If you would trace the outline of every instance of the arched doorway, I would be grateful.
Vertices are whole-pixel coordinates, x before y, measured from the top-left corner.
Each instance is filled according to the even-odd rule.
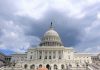
[[[40,64],[39,67],[40,69],[42,66],[42,64]]]
[[[58,68],[56,64],[54,66],[54,70],[57,70]]]
[[[46,67],[48,70],[51,70],[51,68],[49,64],[47,64]]]
[[[24,68],[27,69],[28,65],[26,64],[25,63]]]
[[[61,68],[62,69],[64,69],[64,65],[62,63]]]
[[[35,65],[34,64],[30,66],[31,67],[29,68],[34,70],[35,69]]]

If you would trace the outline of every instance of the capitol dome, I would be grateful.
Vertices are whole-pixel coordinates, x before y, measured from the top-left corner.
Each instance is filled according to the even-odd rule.
[[[55,30],[51,29],[50,29],[43,35],[46,36],[59,36],[57,32]]]
[[[62,43],[59,35],[54,29],[52,25],[52,21],[51,24],[51,25],[48,31],[46,31],[44,35],[40,44],[40,46],[62,46]]]

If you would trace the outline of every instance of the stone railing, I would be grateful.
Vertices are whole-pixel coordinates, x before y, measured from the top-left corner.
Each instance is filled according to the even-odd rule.
[[[87,67],[70,67],[66,69],[56,69],[59,70],[95,70],[93,69],[89,66]],[[1,70],[33,70],[31,69],[26,69],[19,67],[3,67],[1,68],[0,69]]]
[[[1,68],[0,70],[31,70],[33,69],[28,69],[16,68]],[[56,69],[59,70],[94,70],[92,69],[80,68],[71,68],[67,69]]]

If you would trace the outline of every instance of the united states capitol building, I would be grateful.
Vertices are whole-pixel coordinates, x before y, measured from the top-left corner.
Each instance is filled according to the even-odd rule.
[[[12,54],[12,58],[11,61],[15,63],[15,67],[18,68],[22,68],[28,70],[36,70],[40,64],[43,66],[47,67],[50,70],[64,70],[62,69],[70,70],[88,70],[86,69],[88,65],[92,63],[92,54],[86,53],[76,53],[74,49],[75,48],[64,46],[59,35],[55,30],[52,24],[52,21],[51,24],[49,28],[44,34],[39,45],[36,47],[31,47],[26,51],[28,52],[22,53],[24,54],[18,53]],[[77,69],[78,68],[80,69]]]

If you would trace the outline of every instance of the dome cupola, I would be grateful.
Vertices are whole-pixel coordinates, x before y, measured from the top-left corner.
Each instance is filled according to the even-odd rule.
[[[52,23],[51,21],[51,25],[48,31],[46,31],[44,35],[40,44],[40,46],[62,46],[62,44],[59,34],[55,31],[53,27]]]

